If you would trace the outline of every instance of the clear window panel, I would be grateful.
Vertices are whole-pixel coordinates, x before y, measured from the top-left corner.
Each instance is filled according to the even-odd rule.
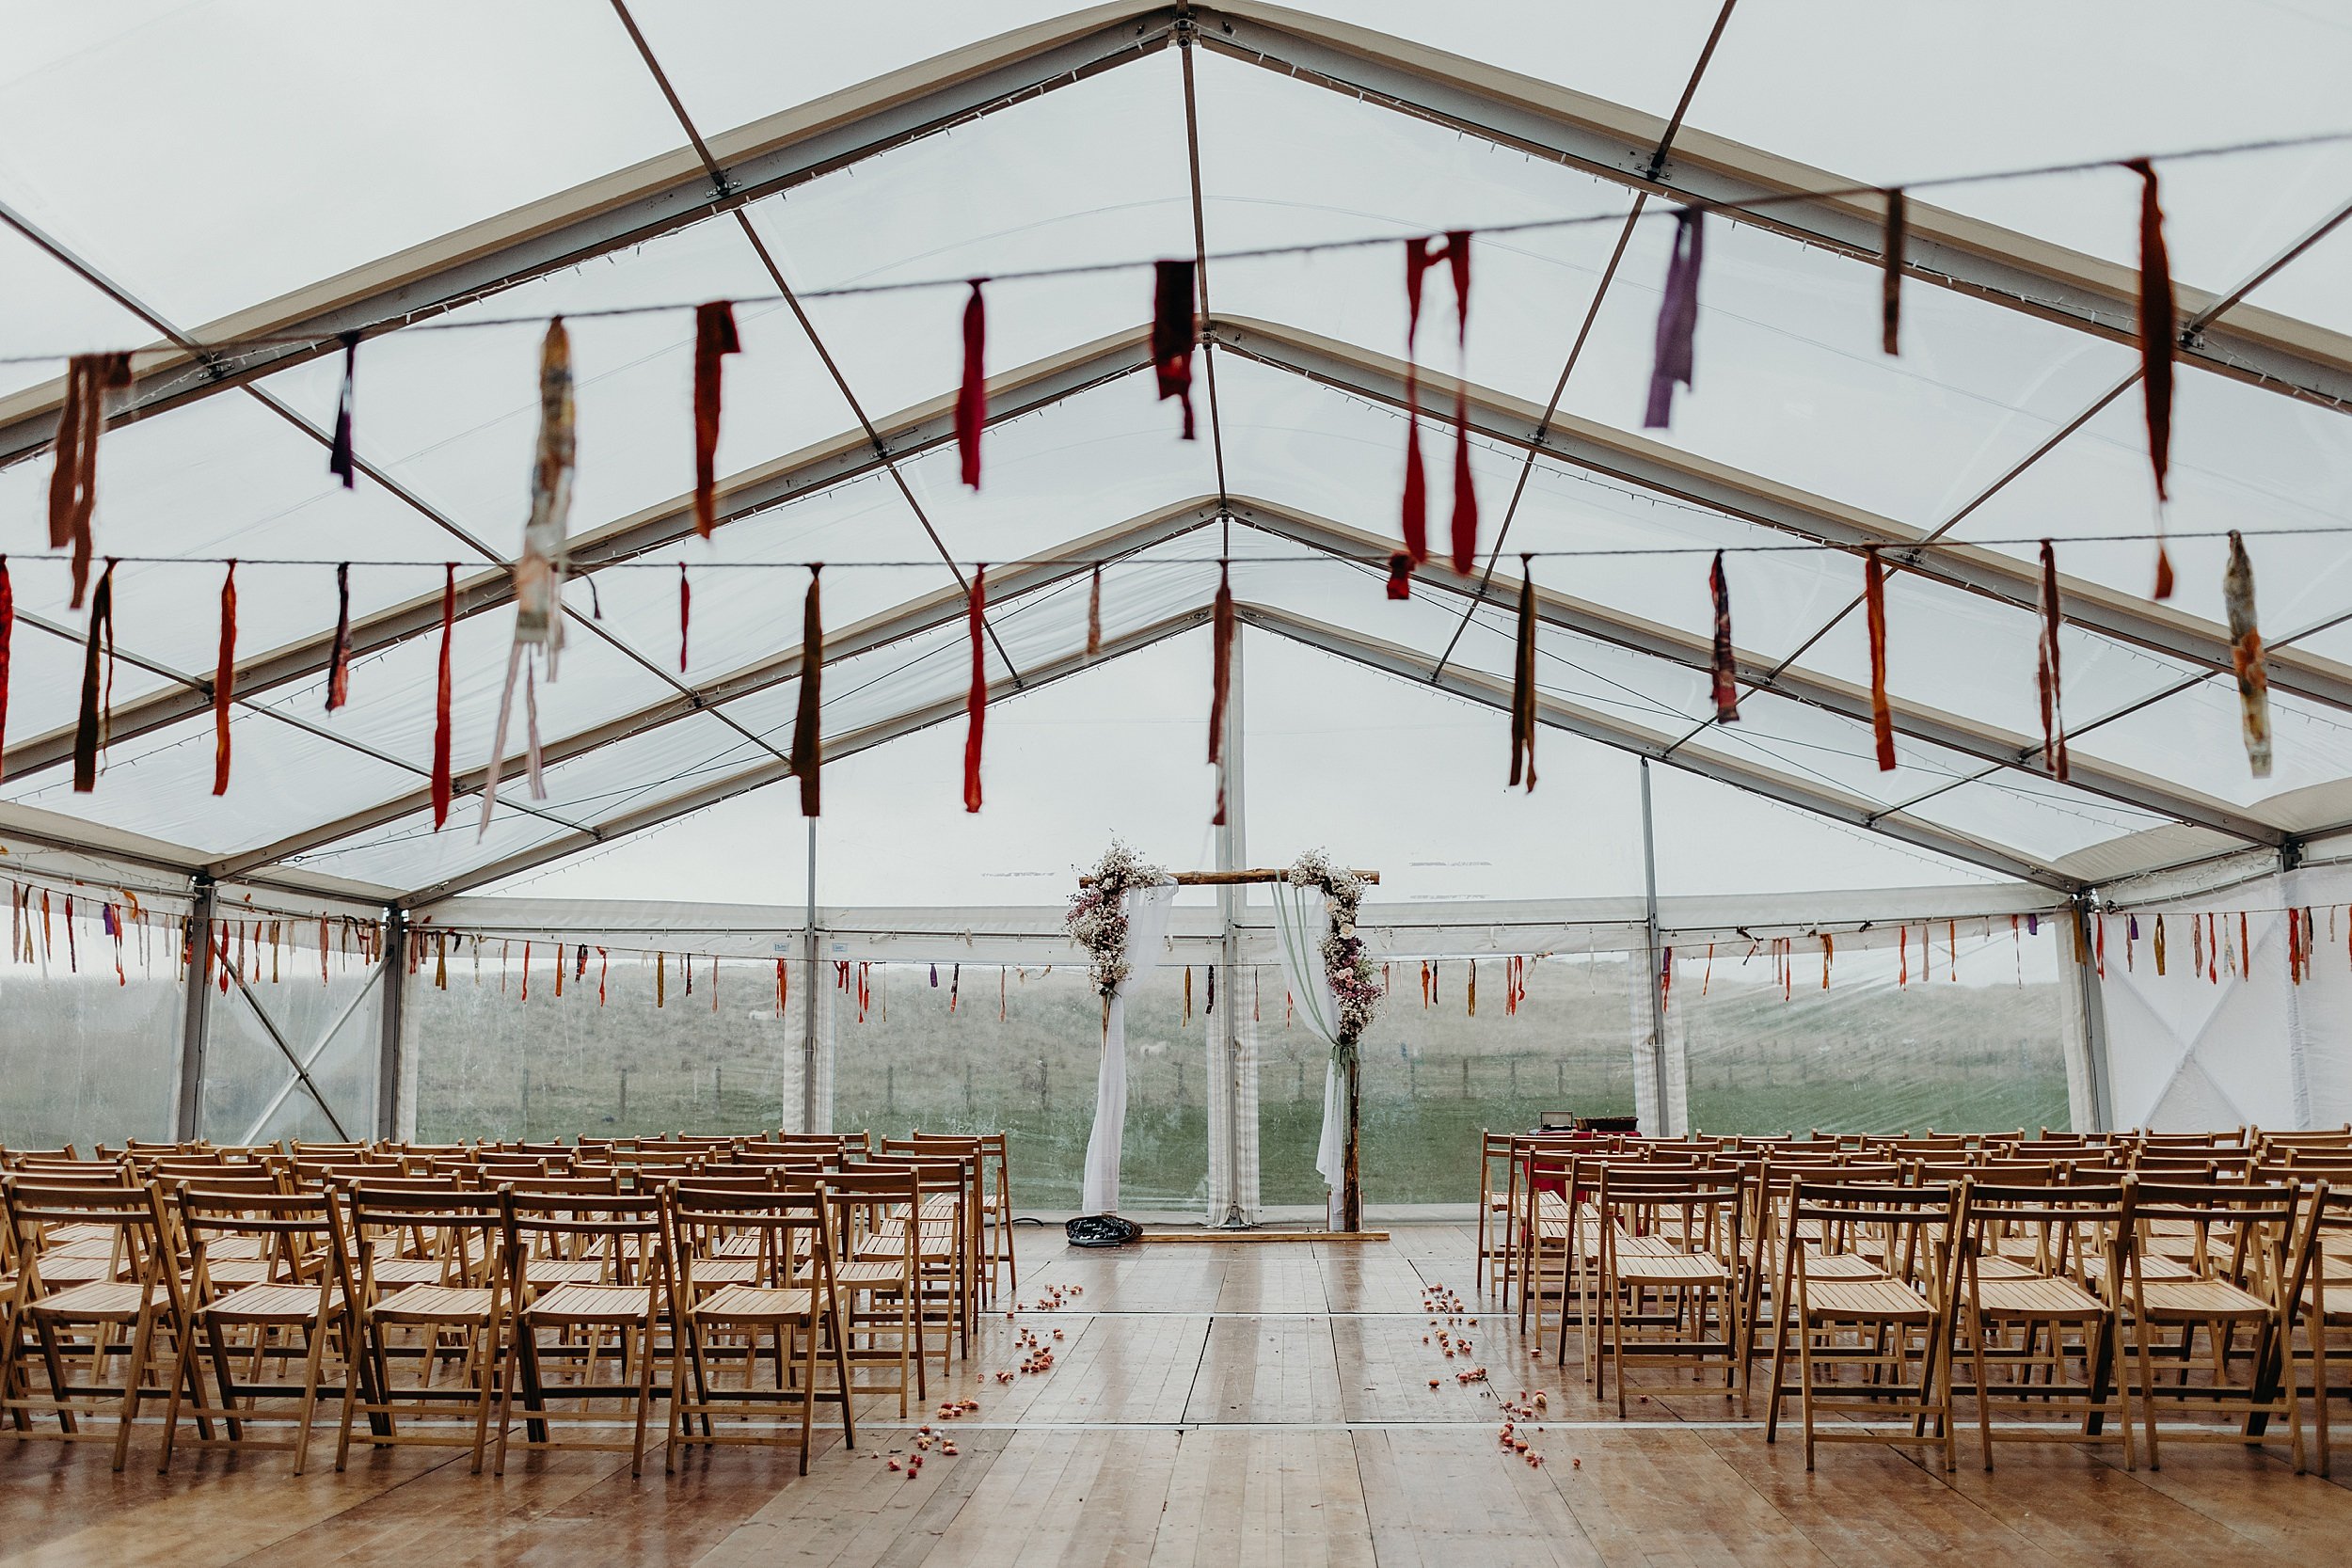
[[[98,1142],[119,1148],[126,1138],[164,1139],[172,1133],[174,1089],[184,1010],[176,921],[127,931],[119,975],[113,945],[96,919],[76,919],[70,938],[58,894],[52,893],[52,917],[43,942],[36,891],[30,932],[15,927],[9,948],[0,951],[0,1015],[9,1022],[0,1032],[0,1148],[50,1149],[71,1143],[85,1155]]]
[[[2062,1046],[2064,1004],[2056,973],[2056,922],[2032,934],[2002,918],[1900,927],[1902,942],[1860,950],[1832,945],[1825,989],[1823,949],[1818,937],[1796,936],[1785,960],[1744,942],[1677,945],[1668,1031],[1681,1039],[1688,1063],[1688,1126],[1712,1133],[1962,1132],[2065,1129],[2070,1117]]]

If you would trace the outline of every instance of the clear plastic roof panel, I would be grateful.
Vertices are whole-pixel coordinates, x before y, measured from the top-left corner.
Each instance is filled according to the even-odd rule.
[[[2290,833],[2352,821],[2352,711],[2274,691],[2275,772],[2250,777],[2227,674],[2072,624],[2061,633],[2066,716],[2087,771],[2141,775],[2147,790],[2064,784],[2015,765],[2039,736],[2034,612],[1903,570],[1887,584],[1888,689],[1906,716],[1891,771],[1873,760],[1860,561],[1636,478],[1518,447],[1556,392],[1567,444],[1640,434],[1674,210],[1611,179],[1238,56],[1214,38],[1194,55],[1198,195],[1181,53],[1158,48],[946,123],[726,212],[683,203],[675,227],[421,314],[358,350],[356,490],[326,472],[342,365],[331,353],[111,430],[101,446],[97,548],[116,568],[117,709],[179,699],[180,718],[121,736],[88,797],[54,753],[76,716],[86,621],[46,541],[47,458],[0,467],[0,532],[18,607],[7,738],[52,755],[0,784],[0,813],[23,806],[156,838],[220,866],[347,878],[398,894],[521,869],[528,883],[768,899],[803,866],[787,753],[807,562],[821,561],[827,627],[889,629],[824,673],[827,784],[828,898],[1017,900],[1120,831],[1173,863],[1206,863],[1206,614],[1223,557],[1247,615],[1243,726],[1253,859],[1359,844],[1395,868],[1381,898],[1612,895],[1639,890],[1639,767],[1622,749],[1547,728],[1543,788],[1501,802],[1513,606],[1428,583],[1385,597],[1406,434],[1383,362],[1405,353],[1404,238],[1475,229],[1467,342],[1443,267],[1429,275],[1417,351],[1438,409],[1457,372],[1509,404],[1469,446],[1486,556],[1588,609],[1597,624],[1538,635],[1538,693],[1622,745],[1662,744],[1661,878],[1675,893],[1892,884],[1993,875],[1901,835],[1981,847],[1998,863],[2153,864],[2228,838],[2177,826],[2225,808]],[[134,345],[243,310],[537,202],[532,230],[607,175],[679,154],[685,135],[618,19],[532,4],[299,18],[269,0],[12,14],[16,53],[0,89],[0,398],[40,388],[63,352]],[[2209,54],[2195,95],[2147,92],[2210,19],[2183,6],[1997,7],[1972,25],[1830,0],[1732,16],[1692,87],[1716,7],[1648,15],[1332,0],[1335,19],[1664,118],[1688,97],[1685,126],[1856,182],[1907,182],[2265,140],[2280,146],[2159,162],[2177,278],[2332,330],[2351,329],[2352,224],[2303,243],[2352,200],[2352,149],[2330,118],[2352,32],[2288,5]],[[1794,507],[1939,531],[2028,568],[2048,538],[2067,577],[2137,604],[2150,587],[2156,521],[2133,346],[1924,279],[1905,288],[1901,356],[1880,352],[1878,268],[1753,222],[1708,222],[1692,388],[1655,439],[1667,487],[1781,486]],[[540,339],[559,313],[571,333],[580,414],[574,538],[629,530],[633,558],[568,583],[563,671],[529,693],[550,761],[543,799],[512,779],[484,835],[469,796],[437,833],[421,804],[432,767],[439,639],[429,619],[354,661],[351,705],[329,715],[318,659],[239,693],[231,790],[212,796],[212,680],[225,561],[238,561],[237,655],[246,661],[329,635],[342,561],[359,624],[510,561],[529,505]],[[2267,641],[2352,664],[2344,413],[2189,364],[2178,375],[2167,531],[2191,629],[2222,639],[2225,534],[2247,537]],[[964,48],[1060,14],[1051,6],[907,6],[817,15],[642,1],[631,14],[707,139],[870,81]],[[2106,166],[1919,189],[1918,198],[2128,269],[2136,259],[2136,181]],[[1196,358],[1200,439],[1185,444],[1140,352],[1153,259],[1191,256],[1199,232],[1213,315],[1255,346]],[[1023,377],[1093,345],[1097,367],[988,429],[977,492],[946,435],[969,278],[987,278],[987,370]],[[718,459],[725,527],[691,533],[693,304],[739,301]],[[453,754],[460,775],[489,764],[515,612],[466,612],[453,637]],[[981,561],[992,566],[985,671],[1010,691],[991,715],[988,811],[967,821],[953,784],[972,650],[955,592]],[[1705,647],[1712,552],[1726,551],[1736,646],[1777,676],[1720,727],[1701,662],[1643,650],[1657,627]],[[1452,500],[1454,432],[1441,415],[1422,431],[1439,549]],[[185,82],[258,76],[273,90],[190,109]],[[1096,554],[1108,657],[1084,659]],[[1226,253],[1359,240],[1306,256]],[[535,860],[583,853],[576,880]]]

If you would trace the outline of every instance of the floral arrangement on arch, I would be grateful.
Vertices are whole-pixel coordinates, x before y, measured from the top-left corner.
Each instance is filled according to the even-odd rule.
[[[1129,922],[1123,898],[1129,890],[1161,884],[1170,879],[1166,869],[1143,861],[1129,846],[1116,840],[1091,872],[1082,877],[1079,889],[1066,911],[1065,925],[1070,936],[1089,953],[1090,978],[1105,1003],[1132,971],[1126,956]]]
[[[1322,952],[1327,979],[1337,1006],[1335,1055],[1345,1065],[1353,1059],[1358,1042],[1372,1024],[1383,993],[1378,968],[1369,956],[1357,928],[1359,911],[1369,884],[1350,870],[1334,865],[1325,851],[1311,850],[1302,855],[1288,871],[1286,879],[1290,885],[1320,889],[1330,902],[1330,919]]]

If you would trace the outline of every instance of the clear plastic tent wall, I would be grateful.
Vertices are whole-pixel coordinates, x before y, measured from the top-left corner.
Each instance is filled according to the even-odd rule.
[[[1310,847],[1383,874],[1368,913],[1393,988],[1366,1113],[1404,1150],[1562,1109],[1637,1111],[1655,1127],[1831,1123],[1787,1077],[1826,1040],[1839,1104],[1876,1123],[2177,1120],[2187,1102],[2115,1075],[2193,1025],[2120,1002],[2079,917],[2230,881],[2279,911],[2352,817],[2352,589],[2341,546],[2352,149],[2328,113],[2352,40],[2301,12],[2268,13],[2184,94],[2151,94],[2183,32],[2140,6],[1900,14],[1825,2],[1757,16],[1717,8],[1338,6],[1327,16],[1252,5],[898,8],[875,17],[638,5],[640,33],[553,5],[312,17],[257,4],[25,14],[0,104],[0,527],[17,595],[0,830],[17,908],[0,985],[40,998],[70,1042],[7,1106],[0,1140],[548,1132],[634,1125],[1018,1125],[1050,1192],[1094,1046],[1057,905],[1115,834],[1168,866],[1283,865]],[[1141,1012],[1139,1192],[1212,1211],[1311,1202],[1303,1079],[1262,988],[1263,909],[1198,893]],[[43,531],[60,354],[160,343],[99,448],[97,551],[117,558],[111,739],[94,792],[71,787],[87,626]],[[544,789],[493,755],[547,319],[572,333],[580,454],[561,677],[534,686]],[[1406,433],[1403,239],[1470,230],[1473,300],[1459,346],[1443,267],[1420,325],[1434,524],[1448,515],[1457,377],[1486,560],[1386,596]],[[2131,330],[2139,182],[2106,160],[2228,145],[2228,156],[2158,158],[2174,274],[2197,329],[2175,376],[2169,603],[2147,601],[2154,515]],[[1710,202],[1692,387],[1663,432],[1640,429],[1675,211]],[[2222,532],[2248,538],[2272,662],[2273,775],[2249,775],[2222,626]],[[1152,388],[1149,260],[1205,253],[1193,443]],[[693,303],[737,300],[712,537],[691,529]],[[790,770],[806,563],[824,561],[826,814],[807,831]],[[2065,573],[2066,782],[2041,767],[2032,576],[2045,537]],[[1207,607],[1223,572],[1239,607],[1230,829],[1209,826]],[[1915,540],[1885,595],[1897,768],[1874,762],[1858,544]],[[1877,200],[1789,195],[1918,182],[1899,356],[1881,354]],[[983,486],[960,483],[951,414],[969,277],[989,277]],[[1502,790],[1520,577],[1535,580],[1539,789]],[[986,809],[961,809],[966,582],[988,563]],[[1722,549],[1732,586],[1741,720],[1713,722],[1707,562]],[[213,794],[219,587],[237,560],[232,784]],[[431,801],[445,579],[455,808],[437,829]],[[358,331],[354,488],[326,475],[347,330]],[[261,67],[285,89],[182,113],[167,85]],[[356,636],[348,706],[324,706],[342,562]],[[2245,960],[2239,983],[2315,998],[2300,951]],[[1423,1003],[1422,963],[1477,972],[1480,1013]],[[1962,978],[1914,985],[1899,953],[1935,927]],[[591,1001],[662,1031],[643,1059],[582,1014]],[[1375,1200],[1460,1198],[1402,1155]],[[123,934],[173,950],[114,976],[83,962]],[[2013,1104],[1967,1086],[2006,1050],[2034,1086]],[[2324,1095],[2264,1101],[2263,1119],[2328,1118]]]

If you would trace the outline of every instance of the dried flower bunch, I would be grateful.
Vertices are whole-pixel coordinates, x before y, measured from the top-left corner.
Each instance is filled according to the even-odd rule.
[[[1383,991],[1378,968],[1371,959],[1357,928],[1359,908],[1369,884],[1348,869],[1334,865],[1326,852],[1312,849],[1300,857],[1288,871],[1287,879],[1293,886],[1319,888],[1330,902],[1330,924],[1322,948],[1326,975],[1337,1004],[1336,1044],[1343,1057],[1349,1056],[1373,1022]]]
[[[1129,890],[1159,884],[1170,879],[1166,869],[1144,862],[1131,847],[1116,840],[1082,884],[1066,911],[1065,924],[1071,937],[1089,953],[1089,973],[1098,992],[1107,1000],[1131,973],[1126,954],[1129,923],[1123,897]]]

